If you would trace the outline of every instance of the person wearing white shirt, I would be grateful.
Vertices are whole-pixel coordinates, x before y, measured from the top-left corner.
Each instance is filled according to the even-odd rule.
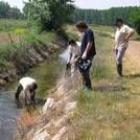
[[[78,59],[80,56],[80,44],[82,43],[78,42],[74,41],[76,40],[70,40],[69,43],[69,56],[67,62],[67,67],[70,67],[71,69],[71,76],[73,77],[77,69],[78,69],[77,64]]]
[[[117,73],[119,77],[122,77],[123,76],[122,71],[123,66],[122,65],[122,61],[126,50],[127,50],[130,38],[133,36],[134,32],[134,30],[127,25],[126,26],[121,18],[118,18],[116,21],[117,30],[115,36],[115,42],[114,49],[116,58],[117,68]]]
[[[30,77],[25,77],[21,78],[18,85],[17,90],[15,94],[16,101],[17,100],[21,99],[20,98],[21,95],[23,99],[23,96],[26,103],[26,101],[33,102],[34,102],[35,98],[35,92],[38,86],[37,87],[37,83],[36,80]]]

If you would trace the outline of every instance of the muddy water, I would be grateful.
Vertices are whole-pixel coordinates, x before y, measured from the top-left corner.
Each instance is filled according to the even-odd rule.
[[[18,109],[17,105],[14,99],[14,94],[16,87],[16,86],[18,82],[18,78],[17,80],[16,78],[14,82],[9,84],[3,91],[0,91],[0,140],[13,140],[13,136],[17,133],[16,119],[20,116],[21,109]],[[61,72],[62,68],[64,64],[60,59],[60,58],[57,54],[52,56],[51,56],[49,60],[47,60],[40,64],[36,67],[32,69],[28,72],[23,75],[24,76],[29,76],[34,78],[37,80],[39,87],[37,91],[37,98],[42,100],[46,98],[47,94],[46,91],[54,86],[56,82],[56,80]]]

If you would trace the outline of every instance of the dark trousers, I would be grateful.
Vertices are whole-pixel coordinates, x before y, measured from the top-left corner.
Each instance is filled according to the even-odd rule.
[[[81,73],[83,80],[83,86],[88,89],[91,90],[92,90],[91,80],[90,77],[90,73],[88,69],[87,71],[81,72]]]
[[[92,86],[90,76],[90,71],[91,65],[87,70],[83,71],[80,71],[80,72],[82,76],[84,89],[85,88],[89,90],[92,90]],[[93,58],[92,56],[91,58],[88,59],[92,62]]]
[[[17,90],[15,94],[15,98],[18,99],[19,99],[19,96],[20,94],[23,89],[22,85],[20,83],[17,88]]]
[[[31,95],[30,97],[31,101],[35,101],[35,89],[37,88],[37,84],[33,84],[35,85],[31,88],[34,88],[29,90]],[[18,101],[19,97],[19,96],[21,92],[23,89],[22,85],[20,83],[17,88],[17,90],[15,94],[15,97]],[[26,92],[23,93],[26,94]]]

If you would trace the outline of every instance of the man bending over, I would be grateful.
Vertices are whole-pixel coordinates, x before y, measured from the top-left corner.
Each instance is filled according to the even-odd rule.
[[[37,88],[37,83],[35,79],[28,77],[22,77],[24,78],[20,79],[17,90],[15,94],[15,98],[18,100],[19,100],[21,96],[22,100],[24,97],[24,101],[27,102],[29,101],[30,103],[33,102],[34,102],[35,98],[35,92]]]

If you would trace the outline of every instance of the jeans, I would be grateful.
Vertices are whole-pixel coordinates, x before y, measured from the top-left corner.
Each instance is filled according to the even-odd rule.
[[[116,49],[116,59],[117,65],[122,64],[122,60],[124,56],[126,50],[125,46],[124,48]]]

